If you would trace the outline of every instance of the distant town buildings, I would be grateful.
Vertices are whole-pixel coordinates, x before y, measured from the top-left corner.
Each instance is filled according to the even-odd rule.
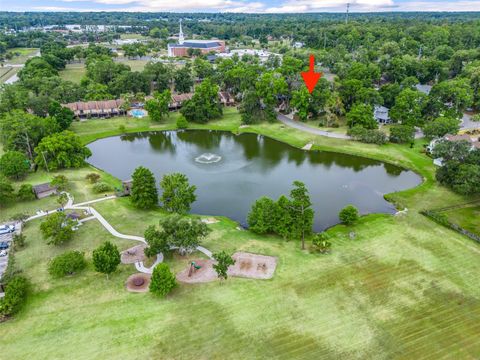
[[[281,55],[269,52],[265,50],[247,49],[236,49],[226,53],[221,53],[217,55],[217,57],[224,58],[232,58],[233,56],[237,56],[241,58],[245,55],[253,56],[259,58],[260,62],[264,62],[268,60],[268,59],[271,55],[278,56],[281,60]]]
[[[168,57],[185,57],[189,56],[189,49],[195,49],[199,50],[203,54],[208,54],[212,52],[216,52],[218,53],[225,52],[225,41],[219,40],[185,40],[184,37],[181,21],[180,22],[180,29],[178,38],[178,42],[172,44],[168,44]]]

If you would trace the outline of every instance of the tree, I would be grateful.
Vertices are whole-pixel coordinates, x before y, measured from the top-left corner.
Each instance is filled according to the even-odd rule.
[[[33,159],[33,153],[35,148],[43,138],[56,132],[59,130],[58,125],[52,117],[43,118],[18,110],[14,110],[0,117],[0,138],[4,144],[4,151],[15,150],[28,155],[29,159]]]
[[[50,183],[51,186],[57,188],[57,190],[62,191],[64,191],[68,189],[69,184],[68,179],[66,176],[62,175],[56,175],[52,180]]]
[[[426,98],[426,95],[418,91],[407,88],[400,93],[396,98],[395,105],[391,108],[389,113],[392,119],[405,125],[416,126],[421,125],[423,122],[422,110],[424,106],[424,102]]]
[[[18,312],[21,308],[25,302],[27,297],[29,286],[29,282],[25,277],[16,275],[11,279],[8,282],[5,288],[5,295],[0,304],[0,314],[7,316],[12,315]]]
[[[148,169],[141,166],[136,168],[132,176],[131,199],[132,204],[136,207],[142,209],[149,209],[157,206],[158,202],[158,195],[155,178],[152,172]]]
[[[69,199],[66,193],[61,193],[57,198],[57,202],[62,208],[67,204]]]
[[[260,97],[256,91],[252,89],[253,90],[248,90],[243,94],[243,98],[240,106],[239,111],[241,115],[242,123],[247,125],[254,124],[260,122],[263,118],[262,105]]]
[[[120,254],[118,250],[117,246],[106,240],[103,244],[93,251],[92,258],[94,267],[96,271],[102,273],[106,274],[108,279],[110,274],[114,272],[121,261]]]
[[[397,143],[410,143],[414,141],[415,131],[414,127],[407,125],[395,125],[390,128],[390,136],[389,138],[390,142]]]
[[[268,121],[276,121],[276,115],[274,109],[279,97],[286,94],[288,91],[288,85],[284,77],[280,73],[272,71],[268,72],[268,71],[262,74],[260,78],[255,85],[257,93],[261,98],[264,105],[264,109],[265,117]]]
[[[210,79],[205,79],[197,88],[192,98],[184,103],[180,111],[183,116],[190,122],[205,123],[212,119],[219,118],[222,114],[222,108],[218,98],[218,86],[214,84]]]
[[[310,94],[305,86],[293,92],[292,95],[291,105],[297,110],[297,114],[301,121],[307,121],[309,113],[310,101]]]
[[[69,128],[74,119],[75,115],[74,115],[73,111],[68,108],[62,106],[56,101],[54,101],[49,104],[48,110],[48,114],[54,118],[59,126],[61,130],[65,130]]]
[[[176,248],[181,255],[184,255],[191,252],[198,247],[201,241],[210,231],[206,224],[196,218],[191,218],[191,219],[183,217],[177,214],[173,214],[161,219],[159,223],[163,234],[160,235],[166,238],[165,242],[169,245],[169,248]]]
[[[176,121],[176,125],[177,129],[184,129],[188,128],[189,125],[187,120],[186,119],[183,115],[179,115]]]
[[[355,223],[358,220],[359,216],[358,210],[355,206],[351,205],[348,205],[342,209],[339,213],[339,218],[342,223],[346,225],[351,225]]]
[[[190,92],[194,84],[191,72],[191,69],[189,65],[187,65],[182,68],[178,69],[175,73],[174,77],[175,85],[175,90],[179,93],[186,93]]]
[[[51,276],[57,278],[63,277],[68,275],[72,275],[82,270],[86,267],[87,263],[83,253],[79,251],[69,251],[64,253],[57,256],[49,262],[48,267],[48,271]]]
[[[74,230],[73,232],[74,221],[66,217],[65,213],[61,212],[56,212],[47,216],[45,221],[41,223],[40,227],[43,237],[49,245],[60,245],[65,243],[69,241],[73,238]]]
[[[184,214],[190,211],[191,205],[196,199],[195,191],[197,186],[190,185],[186,175],[179,173],[165,174],[160,183],[160,185],[163,191],[161,196],[161,200],[165,209],[170,212],[174,212],[180,214]]]
[[[274,233],[280,216],[280,208],[278,204],[273,200],[267,197],[262,197],[257,199],[253,205],[251,210],[248,215],[247,220],[248,225],[250,230],[254,232],[259,234]]]
[[[79,137],[71,131],[65,130],[65,131],[47,136],[43,138],[35,149],[37,155],[35,158],[35,163],[40,166],[44,167],[48,170],[55,170],[63,168],[79,168],[85,164],[85,159],[91,156],[91,151],[87,147],[83,145]]]
[[[171,92],[167,89],[160,93],[155,91],[154,98],[146,102],[145,108],[148,112],[150,117],[153,121],[161,121],[164,117],[169,115],[169,105],[171,101]]]
[[[170,250],[170,246],[168,242],[168,237],[165,231],[161,231],[157,230],[155,226],[151,225],[145,230],[144,237],[148,245],[144,250],[145,255],[149,257],[155,256],[160,253],[167,254]]]
[[[154,268],[151,279],[149,287],[150,292],[158,296],[165,297],[177,285],[175,276],[170,270],[167,264],[161,263]]]
[[[448,117],[461,117],[464,110],[473,104],[473,92],[467,79],[453,79],[451,80],[443,81],[433,86],[429,95],[427,107],[427,112],[431,118],[434,118],[442,115]]]
[[[352,128],[355,126],[361,126],[367,129],[377,129],[378,125],[373,116],[373,110],[372,106],[368,105],[360,104],[355,104],[351,109],[346,115],[348,127]]]
[[[217,274],[218,278],[223,279],[221,280],[226,280],[228,276],[227,274],[228,270],[228,267],[234,265],[236,261],[233,259],[231,255],[224,251],[221,251],[221,252],[213,254],[213,258],[215,259],[217,263],[213,264],[213,267]]]
[[[35,199],[35,195],[33,191],[33,186],[30,184],[22,184],[19,189],[17,194],[17,198],[21,201],[28,201],[33,200]]]
[[[30,163],[27,158],[24,154],[18,151],[7,151],[4,155],[0,157],[0,172],[4,175],[10,178],[13,178],[17,180],[25,177],[28,172],[30,168]]]
[[[322,254],[326,254],[326,253],[330,252],[331,248],[330,236],[325,232],[321,232],[323,233],[318,233],[313,236],[312,241],[312,245],[315,251]]]
[[[93,184],[99,181],[101,177],[98,173],[88,173],[85,178],[92,184]]]
[[[0,207],[2,207],[10,203],[15,198],[14,189],[10,181],[9,181],[5,178],[1,176],[0,177]]]
[[[292,225],[290,235],[292,238],[301,239],[302,243],[302,250],[305,250],[305,237],[309,235],[312,231],[314,212],[312,208],[312,204],[305,184],[299,181],[294,181],[294,187],[290,193],[290,212],[292,220]]]
[[[460,121],[454,118],[440,117],[435,120],[428,123],[423,127],[423,131],[426,138],[431,139],[438,137],[442,137],[447,134],[457,134],[460,128]]]
[[[94,184],[92,188],[95,193],[103,193],[112,191],[113,189],[111,185],[105,182],[98,182]]]

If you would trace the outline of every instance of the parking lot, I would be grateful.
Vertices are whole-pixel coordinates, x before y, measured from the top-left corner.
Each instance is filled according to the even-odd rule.
[[[20,234],[21,230],[21,224],[15,224],[16,229],[14,233],[2,234],[0,236],[0,242],[6,242],[10,245],[6,252],[9,253],[13,244],[12,242],[14,234]],[[8,253],[7,255],[7,256],[0,257],[0,279],[1,279],[6,269],[8,263]]]

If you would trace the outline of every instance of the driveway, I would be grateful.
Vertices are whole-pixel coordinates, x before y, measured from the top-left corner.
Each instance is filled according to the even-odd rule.
[[[350,136],[346,135],[347,134],[334,133],[314,128],[302,123],[291,119],[285,115],[281,114],[277,114],[277,119],[284,124],[290,127],[315,135],[323,136],[332,138],[343,139],[350,139]]]

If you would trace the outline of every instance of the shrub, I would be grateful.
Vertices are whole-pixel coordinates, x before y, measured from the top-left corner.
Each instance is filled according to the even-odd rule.
[[[25,242],[26,236],[23,234],[15,234],[13,237],[13,241],[14,249],[17,250],[24,247],[25,246]]]
[[[52,260],[50,262],[48,266],[48,271],[51,276],[58,278],[63,277],[68,275],[72,275],[82,270],[86,267],[86,261],[82,252],[76,251],[69,251],[57,256]]]
[[[476,122],[480,122],[480,114],[475,114],[477,115],[473,115],[471,118],[472,121]]]
[[[348,205],[342,209],[339,213],[339,217],[342,223],[347,224],[345,225],[350,225],[354,223],[358,220],[359,216],[358,210],[355,206],[351,205]]]
[[[324,232],[320,233],[316,233],[312,239],[312,245],[315,252],[318,252],[324,254],[330,252],[331,248],[330,236],[327,233]]]
[[[126,133],[126,129],[125,125],[120,125],[118,129],[121,134],[125,134]]]
[[[152,274],[151,281],[149,288],[152,293],[159,296],[165,296],[177,285],[175,276],[170,270],[167,264],[161,263],[155,267]]]
[[[20,310],[24,303],[25,303],[28,291],[28,283],[27,279],[21,276],[15,276],[10,280],[6,286],[5,291],[5,295],[0,305],[0,313],[7,316],[14,314]]]
[[[387,143],[387,136],[382,132],[378,130],[372,130],[366,129],[360,126],[355,126],[348,130],[347,134],[351,136],[354,140],[366,143],[371,143],[381,145]]]
[[[177,128],[180,129],[185,129],[187,128],[189,124],[186,118],[182,115],[180,115],[177,120],[176,123]]]
[[[249,214],[248,215],[247,220],[249,228],[252,231],[259,234],[272,233],[275,231],[275,227],[278,222],[278,218],[280,217],[280,209],[277,203],[273,200],[267,197],[261,197],[255,201]]]
[[[97,182],[99,183],[95,183],[93,187],[93,191],[96,193],[102,193],[112,191],[112,187],[108,184],[104,182]]]
[[[30,184],[22,184],[19,189],[17,195],[18,199],[22,201],[26,201],[33,200],[35,199],[35,195],[33,191],[33,186]]]
[[[406,125],[396,125],[391,127],[389,141],[395,143],[411,143],[414,139],[415,131],[414,127]]]
[[[52,187],[56,187],[59,191],[64,191],[67,189],[68,185],[68,179],[63,175],[56,175],[52,180],[50,184]]]
[[[117,246],[106,240],[103,244],[93,251],[92,258],[95,270],[102,273],[106,274],[108,279],[110,273],[114,272],[121,261],[120,255]]]
[[[86,179],[91,183],[94,184],[98,182],[100,180],[101,176],[97,173],[90,173],[86,175]]]

